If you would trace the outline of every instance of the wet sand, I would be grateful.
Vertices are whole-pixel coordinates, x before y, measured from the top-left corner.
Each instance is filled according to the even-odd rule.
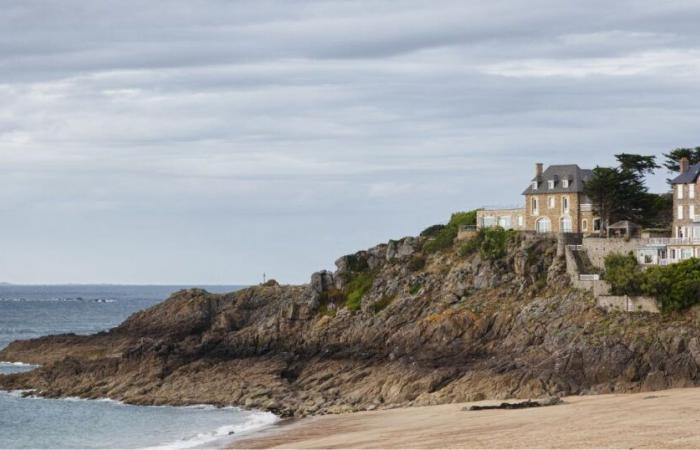
[[[700,388],[686,388],[655,392],[590,396],[566,397],[562,405],[516,410],[461,411],[464,406],[475,404],[494,404],[487,401],[474,403],[431,406],[314,417],[293,422],[232,443],[229,448],[492,448],[700,448]]]

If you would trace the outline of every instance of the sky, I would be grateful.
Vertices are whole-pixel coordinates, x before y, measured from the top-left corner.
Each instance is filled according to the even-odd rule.
[[[534,163],[575,163],[585,168],[614,164],[614,153],[661,154],[677,147],[699,146],[700,67],[700,1],[620,1],[310,0],[148,0],[0,0],[0,282],[31,283],[247,284],[260,282],[263,272],[283,283],[307,282],[312,271],[332,268],[336,257],[420,231],[428,225],[446,221],[453,211],[522,204],[521,193],[534,173]],[[648,181],[653,191],[666,190],[662,171]]]

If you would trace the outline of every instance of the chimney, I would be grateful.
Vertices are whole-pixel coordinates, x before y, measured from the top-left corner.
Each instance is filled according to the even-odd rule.
[[[687,157],[682,157],[680,160],[680,173],[682,174],[688,171],[689,167],[689,161]]]
[[[536,163],[535,168],[535,176],[538,178],[542,176],[543,172],[543,163]]]

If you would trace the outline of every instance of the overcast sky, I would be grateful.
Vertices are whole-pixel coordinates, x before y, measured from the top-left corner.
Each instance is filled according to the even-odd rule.
[[[21,283],[92,282],[141,283],[255,283],[265,273],[283,282],[306,282],[312,271],[332,267],[336,257],[393,238],[416,234],[428,225],[446,220],[452,211],[520,203],[535,163],[577,163],[583,167],[611,164],[616,152],[659,154],[675,147],[700,145],[700,2],[696,1],[399,1],[184,0],[180,1],[0,0],[0,280]],[[664,172],[651,181],[655,191],[664,189]]]

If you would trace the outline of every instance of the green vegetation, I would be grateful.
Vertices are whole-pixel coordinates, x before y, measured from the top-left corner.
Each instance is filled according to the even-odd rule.
[[[376,273],[367,271],[355,274],[348,284],[346,290],[347,291],[345,305],[350,311],[356,311],[360,309],[363,296],[370,290],[375,279]]]
[[[422,284],[420,282],[416,282],[412,284],[409,289],[409,293],[412,295],[416,295],[421,289],[422,288]]]
[[[441,224],[437,224],[429,227],[422,231],[420,234],[421,237],[433,237],[435,236],[446,227],[445,225]]]
[[[688,158],[690,166],[700,162],[700,147],[696,147],[694,148],[677,148],[663,155],[666,159],[663,165],[670,172],[680,172],[680,160],[684,157]]]
[[[700,259],[694,258],[666,266],[654,266],[642,271],[633,255],[625,255],[613,254],[607,256],[605,260],[605,279],[610,283],[612,293],[616,295],[643,295],[655,297],[659,303],[663,312],[680,311],[700,303]]]
[[[645,227],[665,227],[670,224],[672,204],[667,197],[649,193],[645,183],[645,177],[661,167],[656,164],[656,157],[622,153],[615,156],[618,162],[618,167],[596,167],[591,178],[585,183],[584,192],[591,199],[597,213],[602,219],[604,229],[611,224],[620,220],[630,220],[636,222]]]
[[[661,305],[662,311],[666,312],[683,310],[700,303],[700,259],[692,258],[684,261],[666,266],[654,266],[645,271],[642,280],[642,292],[646,295],[655,296]]]
[[[641,291],[641,286],[642,272],[634,255],[631,253],[627,255],[617,254],[610,254],[605,257],[605,273],[604,278],[611,286],[611,293],[614,295],[640,295]]]
[[[483,235],[483,240],[480,249],[480,254],[484,259],[493,260],[501,259],[506,255],[508,243],[512,240],[516,233],[512,230],[506,230],[499,227],[489,228],[484,230]]]
[[[503,258],[507,252],[508,243],[514,239],[517,234],[514,230],[506,230],[500,227],[494,227],[492,228],[483,228],[472,238],[468,240],[460,247],[459,252],[460,256],[468,256],[474,253],[478,250],[482,258],[489,260],[495,260]]]
[[[434,229],[429,232],[433,233],[431,239],[424,244],[423,249],[428,253],[433,253],[450,248],[458,234],[460,226],[472,226],[476,225],[476,216],[477,210],[466,212],[460,212],[452,214],[451,218],[447,225],[442,228],[437,228],[431,227],[425,231],[435,228]]]

